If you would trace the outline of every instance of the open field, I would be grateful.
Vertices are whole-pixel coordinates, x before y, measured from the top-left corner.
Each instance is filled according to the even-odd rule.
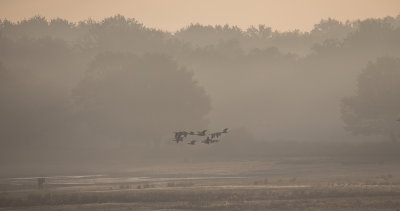
[[[1,178],[0,210],[267,210],[400,210],[400,169],[398,163],[341,163],[321,158],[308,158],[306,159],[287,159],[271,161],[246,161],[207,163],[189,163],[176,165],[144,167],[117,173],[73,176],[55,176],[47,178],[44,189],[38,191],[35,178]]]

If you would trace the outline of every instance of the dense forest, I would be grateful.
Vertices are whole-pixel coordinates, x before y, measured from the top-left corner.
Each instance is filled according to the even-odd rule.
[[[148,27],[136,20],[117,15],[100,21],[87,20],[77,23],[72,23],[62,19],[51,20],[38,16],[18,22],[0,20],[0,159],[3,164],[45,162],[51,163],[84,161],[90,163],[99,158],[109,160],[116,157],[120,160],[129,160],[140,155],[144,159],[149,151],[157,151],[150,156],[177,158],[194,154],[207,155],[214,153],[238,156],[246,152],[262,153],[269,150],[260,148],[264,143],[275,142],[283,149],[286,145],[297,146],[304,142],[321,143],[366,141],[393,142],[400,141],[400,98],[400,16],[342,22],[332,19],[322,20],[310,31],[277,31],[265,25],[253,26],[247,29],[229,25],[219,25],[213,26],[194,23],[175,32],[164,31]],[[170,141],[173,130],[219,130],[228,126],[232,132],[210,151],[208,146],[178,146]]]

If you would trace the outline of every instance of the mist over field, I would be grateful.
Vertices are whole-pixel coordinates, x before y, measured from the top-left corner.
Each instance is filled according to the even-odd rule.
[[[86,20],[76,23],[61,19],[48,19],[39,15],[17,22],[0,19],[0,150],[2,175],[38,173],[42,171],[64,172],[95,168],[108,169],[117,166],[134,166],[148,163],[179,162],[185,159],[197,160],[266,157],[279,154],[330,155],[371,153],[375,155],[396,155],[399,149],[400,125],[400,84],[400,16],[341,22],[334,19],[323,19],[310,31],[277,31],[265,25],[254,26],[244,29],[231,25],[205,25],[193,23],[175,32],[164,31],[149,27],[137,20],[116,15],[100,21]],[[171,141],[174,131],[185,130],[199,131],[205,129],[216,131],[230,127],[230,132],[218,144],[207,146],[180,146]]]
[[[400,19],[399,2],[395,0],[366,1],[362,0],[341,0],[331,1],[309,0],[190,1],[184,0],[84,0],[55,1],[49,0],[0,0],[0,210],[75,210],[314,210],[400,210]]]

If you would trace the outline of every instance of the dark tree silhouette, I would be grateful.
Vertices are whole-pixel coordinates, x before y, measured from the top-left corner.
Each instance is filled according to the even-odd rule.
[[[383,57],[378,59],[375,63],[369,63],[367,67],[363,70],[358,80],[358,87],[355,96],[344,98],[342,104],[342,117],[346,125],[346,129],[355,134],[370,135],[380,135],[389,136],[394,141],[398,140],[400,129],[399,123],[396,121],[400,116],[400,59],[396,58]]]
[[[76,23],[61,19],[49,19],[39,16],[17,22],[11,22],[5,19],[0,20],[0,139],[0,163],[8,163],[11,158],[25,162],[20,156],[25,155],[29,163],[48,152],[51,161],[60,160],[61,150],[73,150],[77,160],[80,149],[83,155],[102,154],[101,141],[109,140],[112,147],[120,141],[127,142],[144,143],[170,137],[171,130],[201,130],[207,123],[205,116],[210,110],[210,100],[194,79],[205,88],[213,102],[213,110],[209,120],[215,125],[228,126],[232,128],[246,126],[257,135],[256,139],[271,140],[306,140],[335,139],[345,137],[338,107],[339,100],[355,89],[355,81],[360,69],[370,61],[383,56],[400,57],[400,16],[343,22],[331,19],[323,20],[307,33],[297,30],[280,32],[263,25],[242,29],[235,26],[223,25],[212,26],[193,24],[173,33],[150,28],[136,20],[117,15],[100,21],[86,20]],[[346,128],[356,134],[390,134],[395,140],[398,127],[398,82],[392,82],[397,76],[385,77],[398,63],[386,58],[367,67],[385,72],[381,79],[371,73],[371,81],[385,81],[375,88],[381,95],[371,95],[373,84],[360,79],[360,91],[354,96],[343,100],[343,118],[346,123]],[[193,75],[178,66],[193,68]],[[245,145],[250,151],[259,148],[255,145]],[[148,53],[159,53],[167,56],[156,55]],[[387,86],[391,86],[390,90],[383,90]],[[69,152],[65,151],[65,156],[70,157]],[[215,146],[223,146],[227,141]],[[349,141],[354,137],[346,136]],[[169,57],[177,61],[176,65]]]
[[[190,129],[204,127],[206,123],[205,115],[210,111],[210,101],[203,89],[196,85],[191,73],[182,68],[178,67],[176,63],[167,57],[159,55],[151,55],[137,56],[129,54],[105,53],[97,56],[91,64],[86,76],[74,91],[75,103],[80,109],[83,119],[89,123],[97,133],[107,136],[111,139],[131,142],[153,141],[158,142],[160,137],[178,129],[186,128]]]
[[[145,27],[143,24],[134,19],[127,19],[119,14],[118,15],[104,19],[101,23],[90,23],[84,28],[88,28],[88,33],[85,34],[83,38],[86,46],[90,46],[99,51],[115,51],[117,52],[124,51],[136,53],[153,52],[162,52],[164,49],[164,40],[168,37],[169,33],[154,29]]]

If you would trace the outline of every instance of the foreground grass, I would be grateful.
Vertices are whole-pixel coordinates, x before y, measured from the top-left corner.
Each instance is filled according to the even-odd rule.
[[[124,190],[96,191],[58,191],[46,190],[18,191],[0,194],[0,210],[107,210],[157,210],[161,209],[184,210],[294,210],[394,210],[400,209],[400,187],[396,186],[362,185],[348,185],[344,186],[295,187],[291,186],[284,187],[258,186],[224,186],[156,188]]]
[[[152,174],[147,168],[133,173],[134,177],[128,176],[101,177],[59,180],[57,185],[50,180],[48,186],[42,190],[37,190],[35,180],[28,182],[9,180],[4,180],[0,189],[0,210],[26,210],[30,211],[43,210],[179,210],[364,210],[400,210],[400,170],[397,163],[389,164],[369,164],[345,165],[332,162],[307,162],[298,159],[275,163],[256,161],[221,163],[192,164],[187,167],[173,168],[159,168]],[[140,180],[134,179],[139,175],[150,175],[147,179]]]

